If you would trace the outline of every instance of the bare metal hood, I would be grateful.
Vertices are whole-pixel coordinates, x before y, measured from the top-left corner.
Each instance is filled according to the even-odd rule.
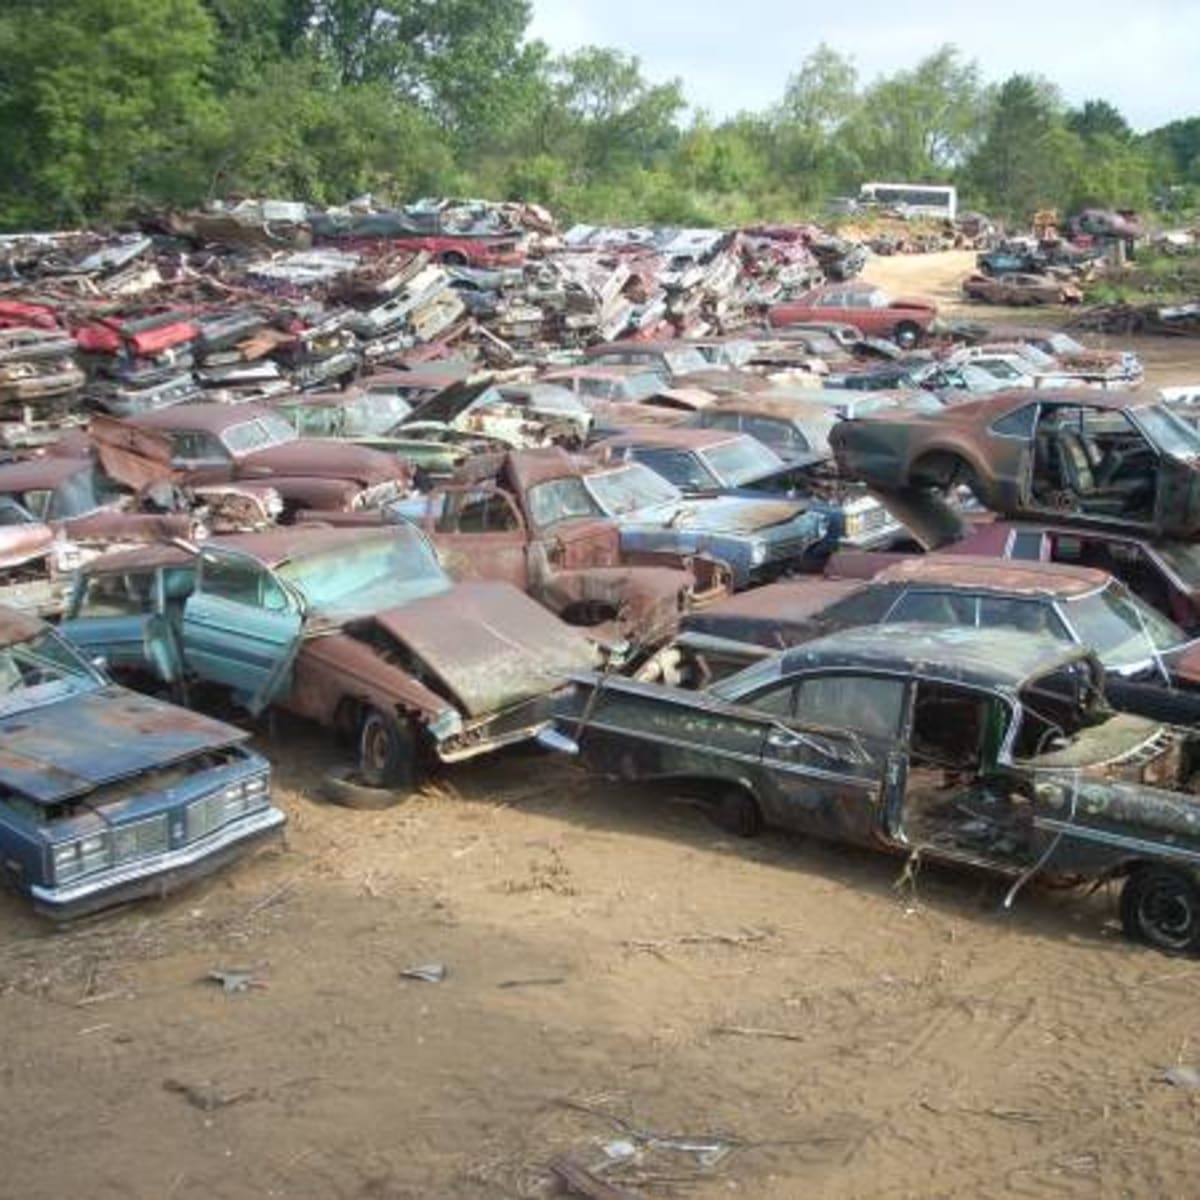
[[[596,663],[596,650],[583,636],[508,583],[474,582],[456,585],[452,590],[379,613],[375,618],[386,631],[416,654],[458,701],[466,715],[473,718],[489,715],[521,702],[551,692],[566,682],[573,672],[592,669]]]

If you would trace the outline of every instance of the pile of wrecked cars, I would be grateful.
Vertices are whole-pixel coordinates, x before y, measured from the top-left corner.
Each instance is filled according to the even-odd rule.
[[[108,241],[88,234],[56,243],[53,263],[34,246],[15,254],[10,298],[0,302],[0,599],[22,610],[0,623],[0,839],[5,875],[43,911],[66,916],[164,890],[247,851],[281,828],[266,762],[248,748],[244,725],[282,709],[326,731],[351,759],[320,782],[326,797],[353,808],[394,804],[440,767],[520,744],[581,751],[584,762],[617,778],[657,780],[708,805],[726,827],[747,835],[763,824],[993,870],[1021,885],[1038,876],[1123,881],[1122,914],[1128,931],[1172,952],[1200,946],[1200,808],[1191,797],[1200,704],[1200,552],[1195,552],[1200,435],[1148,393],[1133,355],[1089,350],[1043,329],[947,332],[930,301],[894,299],[858,280],[852,247],[831,259],[817,232],[575,229],[560,237],[542,209],[452,203],[418,210],[315,213],[300,205],[247,202]]]

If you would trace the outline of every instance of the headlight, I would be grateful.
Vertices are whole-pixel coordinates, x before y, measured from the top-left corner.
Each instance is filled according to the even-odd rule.
[[[864,524],[864,514],[861,512],[845,512],[844,535],[851,538],[859,536],[863,532]]]
[[[766,541],[762,539],[754,539],[751,544],[751,564],[754,566],[760,566],[767,560],[768,552],[768,545]]]
[[[111,837],[107,832],[55,845],[52,851],[53,877],[56,882],[61,882],[109,867],[111,859]]]

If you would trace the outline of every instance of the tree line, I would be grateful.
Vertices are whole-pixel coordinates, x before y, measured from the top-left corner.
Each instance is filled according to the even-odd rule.
[[[1004,218],[1025,219],[1039,207],[1191,205],[1200,182],[1200,117],[1137,135],[1114,105],[1099,97],[1072,109],[1049,80],[1020,73],[993,85],[953,45],[939,47],[911,68],[870,81],[861,80],[850,57],[822,44],[807,54],[771,108],[718,120],[689,108],[681,80],[647,80],[638,60],[616,48],[590,47],[559,56],[528,36],[529,0],[54,0],[7,0],[0,11],[0,226],[9,229],[61,227],[236,194],[261,194],[337,204],[366,191],[393,202],[436,193],[540,201],[570,219],[712,224],[775,220],[813,213],[833,194],[854,194],[863,179],[955,182],[964,204]]]

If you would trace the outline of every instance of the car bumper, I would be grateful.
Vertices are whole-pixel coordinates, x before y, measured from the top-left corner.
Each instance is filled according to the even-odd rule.
[[[554,692],[533,698],[471,725],[461,732],[437,744],[435,752],[442,763],[457,763],[511,745],[536,739],[552,723],[562,693],[571,689],[559,689]]]
[[[183,848],[107,871],[98,876],[59,886],[34,885],[29,889],[36,912],[54,919],[67,920],[139,898],[164,895],[188,883],[213,873],[246,853],[252,846],[276,836],[286,821],[286,815],[273,805]]]

